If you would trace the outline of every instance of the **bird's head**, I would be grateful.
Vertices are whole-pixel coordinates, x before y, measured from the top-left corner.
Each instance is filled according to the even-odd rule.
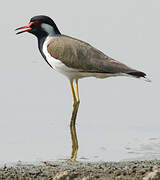
[[[21,27],[16,29],[17,30],[23,30],[18,32],[15,34],[20,34],[24,32],[28,32],[33,34],[38,37],[50,35],[55,35],[60,34],[60,32],[57,27],[53,20],[49,17],[48,16],[40,15],[41,16],[36,16],[32,17],[28,25],[24,26]]]

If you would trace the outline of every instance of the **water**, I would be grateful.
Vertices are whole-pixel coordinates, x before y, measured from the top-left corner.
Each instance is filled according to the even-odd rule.
[[[105,80],[98,80],[94,78],[86,79],[80,81],[80,95],[81,101],[76,124],[79,143],[78,160],[101,161],[114,161],[140,159],[160,159],[160,138],[159,103],[158,99],[159,89],[159,81],[155,79],[155,82],[147,84],[146,82],[130,79],[120,77],[113,80],[112,78]],[[41,161],[63,159],[70,158],[71,152],[71,140],[69,126],[72,104],[72,99],[68,81],[58,74],[47,70],[39,70],[40,72],[35,75],[34,72],[29,74],[20,72],[15,73],[11,76],[16,80],[7,84],[2,80],[0,98],[1,98],[0,131],[0,140],[1,144],[0,153],[0,163],[23,161]],[[10,76],[6,76],[6,82],[9,81]],[[49,83],[53,80],[54,83]]]
[[[94,79],[80,81],[80,88],[81,102],[76,125],[79,142],[78,160],[85,161],[107,161],[160,159],[160,130],[159,132],[160,123],[158,114],[159,108],[156,104],[158,100],[156,96],[147,96],[151,90],[151,85],[145,85],[140,81],[124,79],[119,78],[112,84],[113,80],[107,80],[107,88],[103,81],[97,81]],[[40,78],[35,87],[27,90],[28,95],[24,94],[23,86],[12,90],[8,96],[0,96],[4,103],[2,108],[0,125],[0,140],[1,144],[0,153],[0,164],[22,161],[23,162],[47,161],[66,159],[70,158],[71,152],[71,140],[69,126],[71,111],[71,96],[68,85],[68,81],[62,81],[57,88],[44,80]],[[116,81],[128,84],[127,91],[125,86],[119,86]],[[134,85],[140,86],[138,90],[134,89]],[[4,90],[5,92],[10,89],[5,86]],[[51,98],[52,89],[54,89],[54,93]],[[96,81],[96,90],[94,89]],[[154,90],[156,86],[152,85]],[[47,90],[46,94],[42,93]],[[96,92],[99,94],[95,96]],[[132,91],[133,97],[131,96]],[[56,83],[58,84],[58,79]],[[41,84],[42,80],[43,86]]]
[[[117,136],[111,137],[114,134],[110,134],[110,137],[111,138],[103,137],[93,137],[88,134],[88,138],[84,139],[83,137],[79,138],[79,144],[80,146],[78,156],[78,160],[83,161],[109,161],[132,160],[143,160],[160,159],[160,138],[156,137],[152,137],[129,136],[125,136],[122,134],[117,133]],[[1,147],[1,154],[4,154],[1,157],[1,164],[20,161],[28,162],[37,161],[46,161],[46,160],[50,161],[67,159],[70,157],[71,149],[71,144],[70,137],[64,137],[62,136],[58,138],[54,136],[52,137],[47,133],[40,137],[37,137],[38,133],[37,135],[29,134],[29,138],[22,136],[13,142],[0,142],[4,144]],[[57,132],[56,136],[60,135]]]

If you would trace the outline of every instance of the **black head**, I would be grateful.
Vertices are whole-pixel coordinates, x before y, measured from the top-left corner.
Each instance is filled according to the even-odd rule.
[[[16,29],[17,30],[24,29],[26,29],[17,33],[18,34],[25,32],[28,32],[33,34],[39,38],[40,37],[51,35],[56,35],[60,34],[60,32],[57,27],[53,20],[49,17],[47,16],[42,15],[38,16],[35,16],[31,18],[30,23],[26,26],[21,27]]]

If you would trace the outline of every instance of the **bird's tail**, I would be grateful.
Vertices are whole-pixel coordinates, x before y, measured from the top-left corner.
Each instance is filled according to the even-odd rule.
[[[144,72],[138,71],[131,71],[133,72],[128,72],[127,75],[129,75],[133,77],[141,79],[148,82],[152,82],[151,81]]]

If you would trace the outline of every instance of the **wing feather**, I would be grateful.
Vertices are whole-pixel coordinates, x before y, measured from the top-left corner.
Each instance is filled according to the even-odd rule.
[[[62,36],[53,37],[49,43],[47,49],[51,56],[60,60],[67,66],[71,68],[77,69],[81,72],[104,73],[109,73],[113,74],[118,73],[128,73],[136,71],[137,70],[132,69],[125,65],[111,58],[89,44],[77,39],[62,35]]]

